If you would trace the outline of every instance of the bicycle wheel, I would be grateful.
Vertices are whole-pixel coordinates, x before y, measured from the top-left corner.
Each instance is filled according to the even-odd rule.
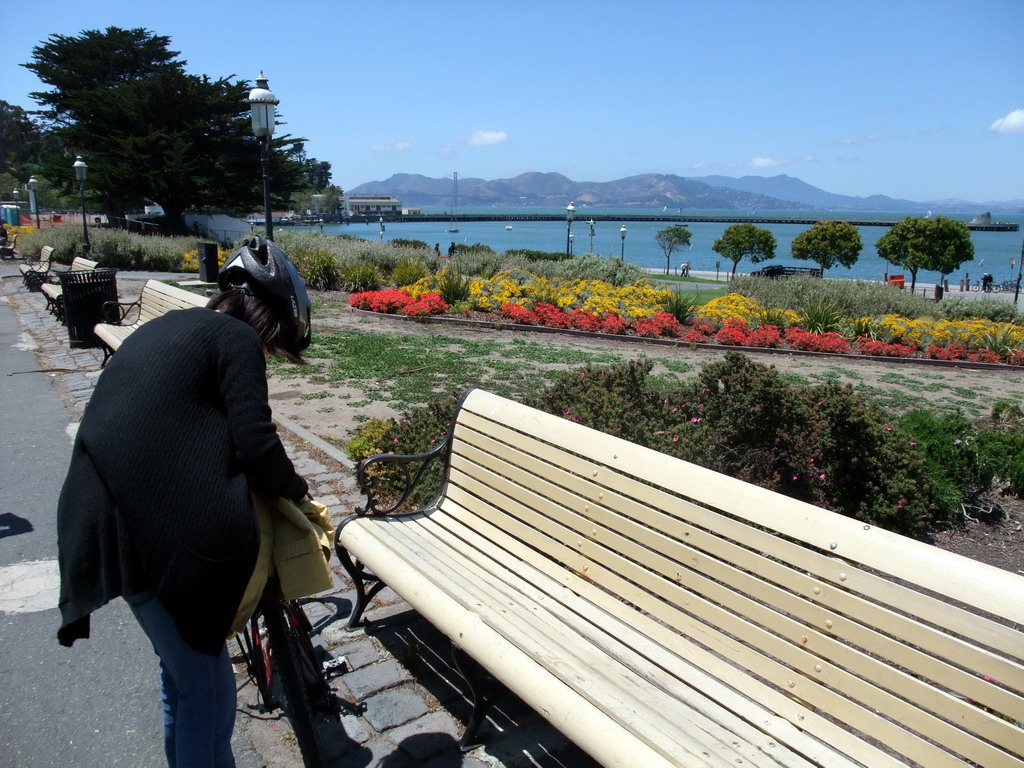
[[[283,708],[292,726],[306,768],[323,768],[324,760],[320,733],[315,717],[314,702],[322,694],[321,686],[326,686],[310,640],[293,611],[302,611],[299,607],[286,602],[278,602],[264,611],[264,619],[271,645],[272,660],[281,686]]]
[[[259,622],[259,613],[250,619],[249,624],[235,637],[245,663],[247,674],[256,687],[260,711],[269,712],[278,706],[273,694],[272,675],[273,670],[270,655],[270,648],[265,629],[261,630]]]

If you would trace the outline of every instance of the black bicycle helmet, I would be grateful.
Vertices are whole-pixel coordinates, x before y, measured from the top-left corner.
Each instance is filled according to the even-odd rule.
[[[221,290],[238,289],[287,311],[295,330],[294,337],[287,347],[291,352],[298,353],[307,348],[311,340],[311,305],[304,282],[293,264],[278,245],[257,235],[238,248],[224,266],[220,273],[218,282]]]

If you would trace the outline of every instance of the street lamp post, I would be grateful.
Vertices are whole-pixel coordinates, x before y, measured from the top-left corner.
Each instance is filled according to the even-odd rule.
[[[1024,268],[1024,242],[1022,242],[1021,258],[1018,264],[1018,272],[1014,295],[1014,304],[1017,305],[1021,289],[1022,272],[1022,268]]]
[[[569,238],[570,245],[569,247],[569,251],[570,255],[572,255],[574,251],[574,235],[570,233]]]
[[[620,253],[620,260],[624,261],[624,245],[627,232],[627,227],[623,224],[620,229],[621,248]]]
[[[380,239],[382,243],[384,238],[385,226],[383,216],[379,216]]]
[[[37,231],[40,227],[40,218],[36,195],[38,183],[35,177],[31,176],[26,184],[30,197],[30,212],[34,214]]]
[[[88,257],[90,250],[90,245],[87,226],[87,218],[85,200],[85,183],[88,167],[81,156],[77,156],[73,166],[76,177],[79,183],[79,187],[82,211],[83,233],[83,256]]]
[[[250,92],[248,100],[250,107],[253,132],[260,142],[265,214],[265,231],[267,240],[273,240],[273,224],[270,200],[269,175],[270,139],[274,132],[276,121],[275,108],[279,101],[276,96],[269,88],[266,76],[262,71],[255,81],[255,86]]]
[[[567,231],[566,252],[567,256],[571,254],[571,227],[575,211],[575,207],[573,202],[570,202],[566,209]]]
[[[589,236],[590,238],[589,253],[593,254],[593,242],[595,231],[594,227],[596,222],[592,219],[588,221],[589,227]]]

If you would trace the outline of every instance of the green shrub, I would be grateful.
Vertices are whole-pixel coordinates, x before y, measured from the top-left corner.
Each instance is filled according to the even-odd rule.
[[[539,261],[551,261],[555,262],[567,260],[574,258],[573,256],[564,252],[551,252],[523,249],[516,249],[506,252],[506,255],[519,257],[531,263]]]
[[[380,290],[384,283],[384,278],[379,268],[374,263],[356,263],[343,268],[342,272],[344,285],[351,292],[356,292]]]
[[[437,289],[440,296],[449,306],[468,301],[470,295],[470,281],[463,277],[455,268],[449,268],[439,276]]]
[[[844,326],[846,316],[836,302],[826,299],[815,299],[808,302],[799,310],[804,319],[801,325],[804,329],[813,333],[821,334],[841,331]]]
[[[1012,303],[994,298],[972,298],[964,296],[948,296],[937,305],[943,318],[950,320],[963,320],[973,318],[981,318],[995,322],[1024,324],[1024,317]]]
[[[293,257],[296,267],[309,288],[320,290],[337,290],[343,286],[343,274],[333,253],[325,249],[308,252],[302,252]]]
[[[433,248],[427,243],[423,241],[414,239],[395,238],[389,241],[389,244],[393,247],[397,247],[424,250],[433,250]]]
[[[455,403],[454,396],[440,400],[431,405],[414,408],[401,419],[391,423],[391,428],[367,441],[367,448],[376,440],[383,440],[383,447],[375,452],[413,455],[429,451],[442,442],[447,432]],[[381,467],[373,473],[373,484],[378,497],[389,502],[396,500],[404,490],[408,470],[406,466]],[[442,475],[440,461],[434,461],[425,471],[412,496],[404,506],[408,508],[416,508],[427,504],[439,490]]]
[[[358,464],[372,455],[389,452],[387,443],[388,435],[395,425],[394,420],[374,418],[358,426],[354,431],[353,437],[349,440],[345,447],[346,455],[354,462]]]
[[[829,280],[800,275],[782,279],[768,280],[753,276],[739,276],[730,282],[730,289],[748,297],[757,299],[765,306],[796,310],[815,302],[832,302],[845,317],[856,317],[867,315],[897,314],[911,318],[935,316],[936,308],[934,301],[876,282],[843,279]]]
[[[703,303],[692,295],[684,293],[678,290],[670,291],[668,299],[664,302],[664,309],[671,314],[682,324],[688,323],[694,316],[698,307]]]
[[[430,272],[427,266],[423,261],[414,259],[407,258],[398,263],[392,273],[391,278],[396,287],[403,287],[414,283],[427,276]]]
[[[531,263],[527,262],[524,266],[529,271],[539,276],[551,279],[559,278],[569,280],[601,280],[620,287],[630,285],[648,277],[647,273],[636,265],[614,258],[606,258],[589,254],[562,261],[542,261]]]
[[[181,271],[183,254],[196,249],[196,238],[189,237],[146,236],[122,230],[99,227],[89,227],[90,257],[99,262],[100,267],[110,267],[122,270],[139,270],[169,272]],[[43,246],[53,246],[55,259],[61,264],[70,264],[75,257],[84,255],[82,232],[80,228],[68,225],[43,228],[19,238],[19,251],[36,257]]]
[[[989,490],[997,470],[987,453],[980,450],[979,434],[976,425],[960,412],[940,412],[930,409],[915,409],[904,414],[898,420],[899,426],[916,444],[918,451],[923,453],[927,461],[927,475],[938,479],[949,495],[959,498]]]
[[[956,486],[943,486],[930,479],[923,451],[914,451],[906,434],[886,423],[885,414],[846,385],[805,386],[784,378],[773,368],[755,363],[743,355],[732,353],[719,362],[706,365],[695,379],[680,385],[665,384],[650,378],[651,362],[636,361],[603,369],[589,367],[564,375],[530,403],[543,410],[752,483],[897,531],[914,534],[929,518],[953,519],[961,497]]]
[[[639,444],[662,450],[666,431],[664,395],[651,385],[648,378],[654,364],[648,360],[635,360],[603,368],[589,365],[580,370],[562,375],[546,390],[529,402],[534,407]]]

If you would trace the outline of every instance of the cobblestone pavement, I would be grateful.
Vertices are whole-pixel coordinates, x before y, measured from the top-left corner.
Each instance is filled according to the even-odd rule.
[[[595,764],[537,714],[509,694],[498,701],[492,717],[480,732],[485,744],[463,755],[456,745],[470,710],[462,679],[453,666],[446,639],[389,590],[382,591],[368,612],[369,626],[350,633],[342,628],[352,605],[353,592],[339,565],[334,564],[336,589],[304,602],[315,631],[314,643],[331,657],[346,656],[349,670],[331,682],[344,707],[340,724],[322,725],[330,768],[408,767],[439,768],[517,768],[531,766],[586,768]],[[0,299],[8,302],[20,317],[23,346],[34,351],[40,368],[22,374],[52,377],[58,392],[76,409],[84,409],[101,370],[103,355],[98,349],[70,349],[66,330],[46,311],[43,295],[27,292],[9,268],[4,268]],[[360,501],[349,462],[342,454],[295,423],[280,422],[282,438],[300,473],[308,480],[315,496],[339,519]],[[267,768],[280,768],[302,764],[286,720],[257,711],[255,689],[239,667],[239,725]],[[129,297],[142,283],[119,277],[119,290]]]

